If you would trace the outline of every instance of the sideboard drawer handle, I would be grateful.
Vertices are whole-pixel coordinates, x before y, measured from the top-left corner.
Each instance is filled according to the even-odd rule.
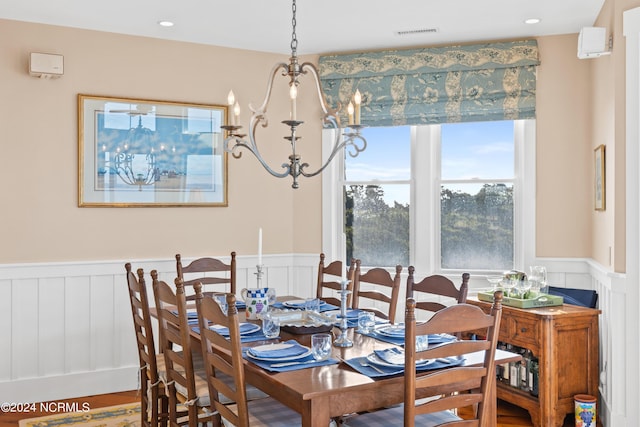
[[[523,328],[525,327],[521,328],[521,332],[523,333],[527,332],[527,328]]]

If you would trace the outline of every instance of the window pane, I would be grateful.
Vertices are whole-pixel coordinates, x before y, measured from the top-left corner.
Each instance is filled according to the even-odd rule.
[[[349,149],[345,149],[345,180],[350,181],[365,181],[378,180],[382,181],[399,180],[410,180],[410,127],[372,127],[362,129],[362,134],[367,141],[367,148],[356,157],[352,157],[348,154]]]
[[[441,175],[443,180],[456,179],[471,179],[475,178],[486,179],[505,179],[514,177],[514,121],[496,121],[494,122],[479,122],[448,124],[443,124],[441,130],[442,145],[441,150]]]
[[[443,269],[488,270],[507,270],[513,268],[513,255],[514,251],[513,236],[513,186],[509,184],[457,184],[441,186],[441,261]]]
[[[409,200],[410,185],[406,184],[396,185],[354,185],[346,186],[345,197],[345,228],[347,252],[347,260],[354,258],[359,258],[364,266],[392,267],[398,264],[409,265],[409,247],[410,243],[409,230],[409,203],[385,202],[385,193],[393,193],[405,200]]]

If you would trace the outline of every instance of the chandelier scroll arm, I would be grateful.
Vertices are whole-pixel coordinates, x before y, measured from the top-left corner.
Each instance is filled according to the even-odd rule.
[[[348,154],[352,157],[357,157],[358,154],[366,149],[367,143],[366,139],[358,132],[348,132],[341,135],[337,133],[333,146],[333,148],[325,163],[316,171],[309,173],[305,172],[304,169],[308,164],[302,164],[300,167],[300,174],[306,177],[312,177],[321,173],[331,162],[336,155],[344,148],[346,150],[348,146],[352,148],[356,151],[349,151]],[[340,139],[342,135],[345,139]],[[357,144],[359,140],[360,144]]]
[[[246,135],[241,135],[234,133],[236,129],[231,129],[231,133],[224,141],[224,150],[232,154],[234,158],[240,158],[242,154],[239,150],[243,148],[249,151],[272,176],[279,178],[283,178],[290,174],[290,167],[285,162],[281,166],[286,169],[282,172],[277,172],[270,167],[263,158],[254,137],[258,125],[262,120],[262,115],[256,112],[252,117],[251,124],[250,123],[249,141],[243,138]]]
[[[329,116],[333,116],[336,120],[338,129],[340,126],[340,121],[337,112],[341,110],[341,106],[340,102],[335,110],[329,107],[325,96],[320,83],[320,79],[318,71],[315,65],[309,62],[304,62],[300,67],[304,74],[309,73],[313,76],[314,83],[320,105],[325,117]]]
[[[276,75],[281,68],[283,71],[283,75],[286,75],[288,70],[288,64],[284,62],[279,63],[275,64],[270,73],[266,90],[265,96],[262,103],[259,108],[256,109],[252,104],[249,104],[249,107],[252,112],[252,121],[255,116],[260,116],[260,121],[264,120],[266,124],[263,124],[263,128],[267,126],[266,112],[268,104],[270,100],[271,96]]]

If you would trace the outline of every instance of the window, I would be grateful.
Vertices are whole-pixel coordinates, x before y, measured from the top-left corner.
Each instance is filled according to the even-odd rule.
[[[440,153],[440,188],[439,211],[440,226],[438,235],[441,268],[464,270],[495,270],[502,271],[512,269],[514,262],[514,211],[513,196],[515,170],[514,165],[514,121],[493,121],[488,122],[441,124]]]
[[[480,273],[517,268],[533,256],[535,230],[534,217],[535,120],[521,120],[384,128],[364,128],[364,135],[367,139],[367,149],[355,158],[345,155],[324,176],[323,223],[323,250],[335,259],[361,258],[363,265],[389,267],[414,265],[418,271],[456,275],[461,271]]]
[[[395,127],[391,128],[367,128],[363,134],[367,140],[367,149],[354,158],[345,155],[344,181],[346,254],[346,259],[359,258],[364,265],[393,266],[398,264],[407,265],[409,260],[410,222],[410,213],[409,209],[411,172],[410,164],[411,158],[410,129],[406,127]]]

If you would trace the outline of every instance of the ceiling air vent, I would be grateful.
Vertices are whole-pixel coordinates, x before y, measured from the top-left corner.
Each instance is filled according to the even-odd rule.
[[[426,28],[422,29],[419,29],[402,31],[398,31],[395,33],[399,36],[415,35],[420,34],[431,33],[435,33],[439,32],[437,28]]]

